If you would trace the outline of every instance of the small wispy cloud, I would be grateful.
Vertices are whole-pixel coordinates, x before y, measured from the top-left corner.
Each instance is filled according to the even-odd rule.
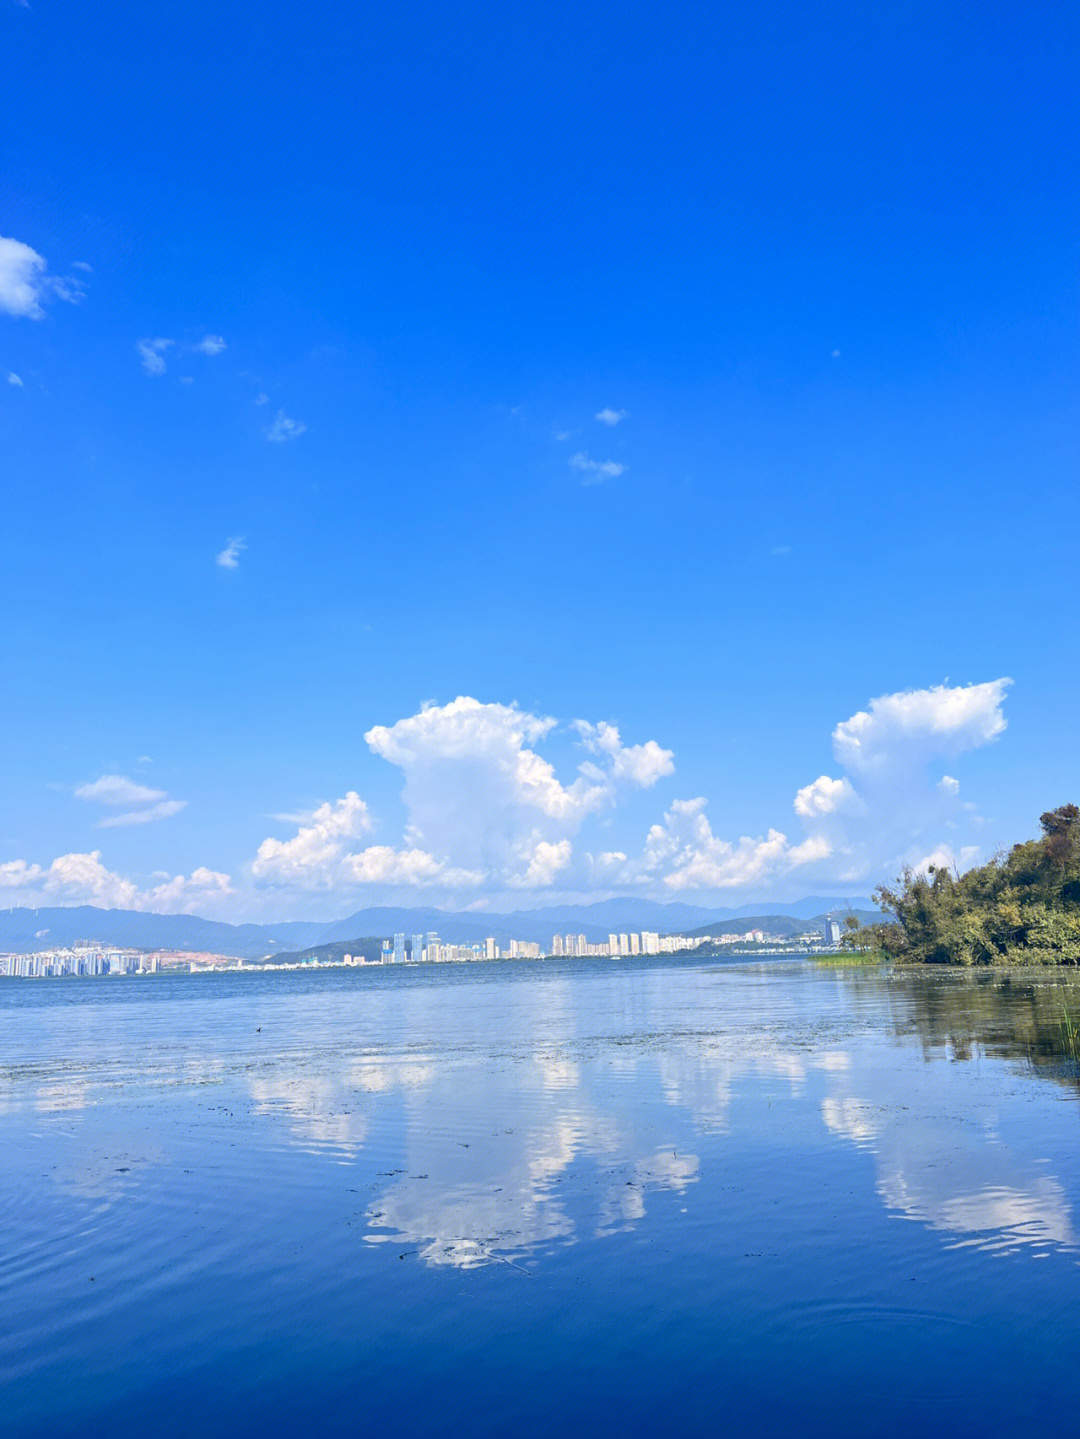
[[[76,276],[51,276],[47,278],[52,292],[56,297],[67,303],[74,304],[79,304],[85,299],[86,293],[85,284]]]
[[[175,342],[169,338],[160,337],[152,339],[144,339],[137,342],[136,348],[141,358],[142,365],[145,372],[150,375],[157,376],[166,372],[165,352],[173,346]]]
[[[771,548],[770,553],[772,556],[779,557],[790,555],[792,552],[792,547],[789,545],[778,545]]]
[[[283,410],[279,410],[274,421],[267,431],[267,440],[276,443],[283,443],[297,438],[306,432],[307,427],[304,423],[291,418]]]
[[[598,421],[610,427],[618,425],[623,419],[627,418],[627,411],[623,410],[616,410],[609,407],[605,407],[598,412],[594,418]]]
[[[81,784],[75,788],[74,793],[77,798],[89,801],[95,801],[113,806],[123,806],[160,801],[167,798],[166,792],[150,788],[122,775],[114,774],[104,774],[94,781]]]
[[[570,466],[583,473],[583,484],[588,485],[602,483],[605,479],[617,477],[625,472],[627,467],[619,462],[593,460],[586,452],[579,452],[571,456],[568,462]]]
[[[253,402],[256,407],[261,407],[267,404],[269,397],[265,392],[260,392],[255,398]]]
[[[221,335],[207,334],[202,340],[190,346],[191,351],[209,356],[215,356],[221,353],[227,348],[225,339]]]
[[[97,828],[108,828],[142,824],[170,817],[186,807],[186,801],[169,798],[167,792],[143,785],[123,775],[107,774],[94,781],[77,786],[74,791],[75,797],[85,801],[93,802],[124,811],[98,820]]]
[[[148,823],[167,818],[177,814],[186,807],[187,801],[166,799],[146,808],[109,816],[99,821],[96,827],[103,828],[123,827]]]
[[[21,388],[24,388],[24,383],[21,377],[17,374],[13,372],[9,372],[7,378],[8,384]]]
[[[229,569],[238,569],[240,555],[247,547],[246,541],[241,537],[233,537],[228,540],[226,547],[216,556],[216,564],[221,567]]]
[[[180,376],[179,383],[186,386],[194,385],[194,378],[191,376]]]

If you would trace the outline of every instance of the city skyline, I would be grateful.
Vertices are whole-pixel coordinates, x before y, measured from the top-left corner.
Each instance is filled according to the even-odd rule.
[[[818,930],[811,928],[797,934],[773,934],[760,928],[714,935],[690,935],[649,931],[609,934],[606,941],[592,942],[585,933],[556,933],[549,944],[513,938],[504,946],[492,935],[477,943],[444,942],[437,933],[407,935],[401,931],[378,941],[378,957],[348,948],[349,940],[327,955],[316,951],[278,957],[268,954],[253,960],[231,955],[109,946],[96,941],[49,947],[23,953],[0,953],[0,977],[42,978],[156,974],[164,970],[217,973],[222,968],[253,971],[419,965],[508,960],[538,960],[552,958],[645,958],[719,947],[733,949],[743,943],[780,945],[788,951],[806,952],[807,947],[834,948],[840,944],[840,926],[827,914]]]

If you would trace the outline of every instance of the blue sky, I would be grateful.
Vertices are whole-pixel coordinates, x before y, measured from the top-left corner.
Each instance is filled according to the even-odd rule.
[[[437,7],[98,5],[5,1],[0,17],[11,82],[0,93],[0,461],[6,481],[0,549],[7,601],[0,877],[6,903],[121,903],[243,917],[331,916],[370,902],[517,905],[622,892],[710,903],[854,892],[934,853],[966,862],[1031,833],[1040,810],[1077,797],[1078,196],[1077,23],[1074,7],[797,5]]]

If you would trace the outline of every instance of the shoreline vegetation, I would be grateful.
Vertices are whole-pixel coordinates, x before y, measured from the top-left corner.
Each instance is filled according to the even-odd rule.
[[[902,963],[965,966],[1080,966],[1080,808],[1068,803],[1040,816],[1041,837],[1015,845],[985,864],[961,874],[947,866],[931,865],[925,873],[906,868],[893,886],[879,886],[873,897],[889,920],[865,926],[849,915],[841,943],[852,954]]]

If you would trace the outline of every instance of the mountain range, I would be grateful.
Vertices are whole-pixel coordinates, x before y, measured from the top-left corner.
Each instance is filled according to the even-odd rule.
[[[869,899],[811,896],[795,903],[711,909],[678,902],[664,903],[633,897],[615,898],[584,905],[560,905],[501,914],[428,908],[372,907],[331,922],[307,921],[236,925],[190,915],[162,914],[81,906],[34,909],[17,908],[0,911],[0,953],[23,953],[85,941],[120,947],[206,952],[248,959],[364,936],[437,932],[446,943],[472,943],[492,936],[503,947],[515,939],[547,943],[555,932],[584,934],[589,942],[603,942],[609,933],[645,929],[664,933],[685,932],[748,917],[760,928],[764,918],[781,916],[804,921],[825,913],[872,909]]]

